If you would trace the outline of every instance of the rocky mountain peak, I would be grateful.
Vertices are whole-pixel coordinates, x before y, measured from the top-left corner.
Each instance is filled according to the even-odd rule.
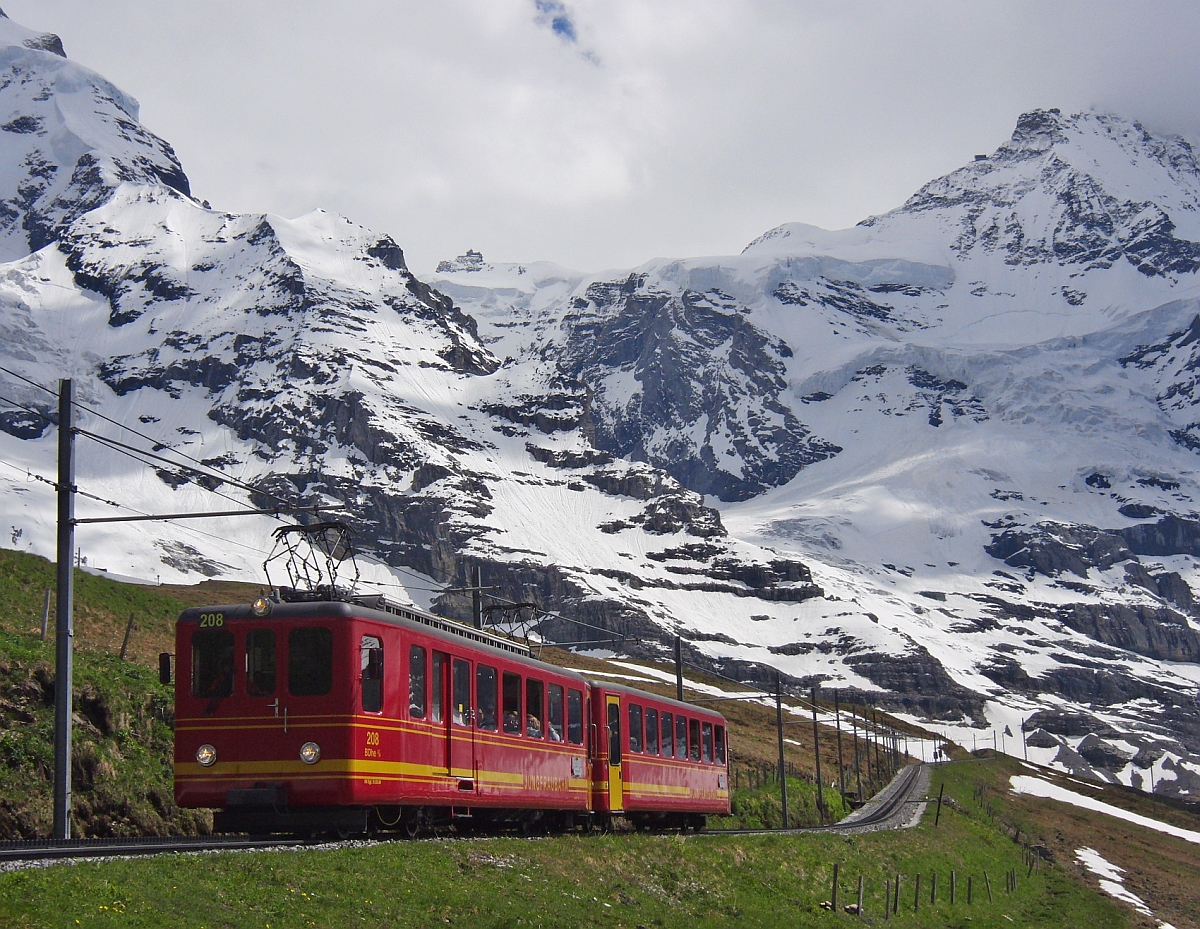
[[[1024,113],[1019,117],[1010,140],[1005,147],[1012,151],[1043,152],[1055,144],[1065,140],[1064,124],[1061,112],[1057,107],[1046,110],[1039,109]]]

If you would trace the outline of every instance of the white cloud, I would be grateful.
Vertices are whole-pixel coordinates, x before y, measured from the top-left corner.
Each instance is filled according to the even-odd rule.
[[[175,145],[197,193],[223,208],[298,214],[320,205],[395,236],[418,270],[474,246],[492,260],[553,259],[585,269],[634,265],[652,256],[730,253],[773,225],[793,219],[837,228],[896,206],[922,183],[1003,142],[1020,112],[1039,106],[1112,108],[1162,129],[1193,132],[1200,122],[1192,91],[1200,68],[1188,45],[1200,22],[1200,9],[1189,3],[860,3],[596,0],[498,0],[364,3],[334,7],[310,0],[184,2],[180,0],[6,0],[5,11],[28,27],[59,32],[71,57],[95,68],[143,102],[143,122]]]

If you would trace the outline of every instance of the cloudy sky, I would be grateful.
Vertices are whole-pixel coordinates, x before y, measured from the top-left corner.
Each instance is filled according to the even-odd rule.
[[[322,206],[395,237],[418,273],[473,246],[493,261],[553,260],[585,271],[633,266],[651,258],[735,253],[768,228],[792,220],[838,229],[896,206],[921,184],[1004,142],[1020,112],[1037,107],[1110,110],[1140,119],[1152,128],[1200,137],[1199,5],[1194,2],[808,2],[804,0],[461,0],[0,0],[9,16],[31,28],[57,32],[71,58],[96,69],[142,102],[142,122],[174,145],[198,194],[220,209],[298,215]]]

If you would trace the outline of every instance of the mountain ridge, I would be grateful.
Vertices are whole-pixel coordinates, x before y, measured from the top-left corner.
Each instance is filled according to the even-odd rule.
[[[0,134],[0,190],[27,191],[12,203],[0,269],[0,345],[4,366],[44,385],[71,375],[85,404],[208,467],[207,478],[158,461],[153,468],[95,445],[80,460],[80,483],[98,497],[156,513],[211,508],[214,491],[241,503],[343,503],[364,544],[364,586],[463,617],[474,569],[501,595],[550,608],[536,632],[561,643],[605,641],[660,655],[681,635],[689,661],[745,679],[847,688],[956,735],[1039,720],[1030,753],[1081,774],[1179,793],[1200,790],[1200,728],[1190,700],[1200,682],[1189,593],[1200,580],[1195,512],[1200,417],[1193,412],[1193,217],[1198,206],[1186,150],[1125,120],[1039,111],[1018,122],[1019,149],[963,176],[995,184],[994,196],[943,196],[937,179],[895,211],[842,233],[794,225],[756,239],[741,256],[655,261],[619,274],[586,275],[546,264],[496,265],[471,252],[428,281],[417,280],[393,239],[321,210],[296,219],[214,211],[193,197],[175,155],[90,74],[50,51],[25,48],[28,30],[0,35],[0,107],[13,125],[34,127],[44,104],[88,100],[92,148],[46,156],[51,124]],[[79,543],[115,573],[255,577],[275,524],[264,517],[197,527],[89,528]],[[20,380],[1,374],[0,449],[15,548],[53,551],[53,512],[21,473],[53,474],[52,402]],[[1066,146],[1106,168],[1021,175]],[[1184,178],[1155,201],[1138,192],[1161,176]],[[1137,166],[1166,165],[1150,182]],[[1055,208],[1046,222],[1029,197]],[[247,496],[222,477],[259,488]]]

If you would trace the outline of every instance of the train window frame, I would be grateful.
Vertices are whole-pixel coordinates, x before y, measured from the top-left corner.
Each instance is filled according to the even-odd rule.
[[[447,684],[449,677],[446,667],[449,663],[450,657],[448,653],[434,650],[431,663],[431,685],[430,718],[433,723],[444,723],[446,719],[445,709]]]
[[[630,752],[637,753],[642,753],[643,735],[643,709],[642,705],[630,702],[628,706],[628,743]]]
[[[278,660],[275,629],[257,628],[247,630],[245,642],[245,668],[246,674],[245,691],[248,696],[255,697],[273,696],[276,692],[278,675]]]
[[[644,748],[646,755],[659,755],[659,732],[658,709],[651,707],[645,707],[645,743]]]
[[[663,711],[660,718],[660,750],[663,758],[674,758],[674,713]]]
[[[713,745],[713,723],[704,720],[701,724],[701,739],[702,761],[709,764],[713,763],[714,758]]]
[[[513,672],[505,671],[502,676],[502,708],[503,732],[510,735],[520,735],[522,730],[521,700],[522,692],[521,675]]]
[[[427,688],[427,652],[426,647],[411,643],[409,651],[409,718],[414,719],[425,719],[428,711]]]
[[[567,728],[566,732],[568,744],[579,745],[584,745],[584,731],[583,727],[584,713],[584,702],[582,689],[567,688]]]
[[[315,697],[328,695],[333,690],[333,634],[329,626],[300,626],[290,629],[288,636],[288,695],[295,697]]]
[[[527,737],[542,740],[545,736],[545,717],[544,713],[545,687],[543,681],[535,678],[525,678],[525,721],[524,732]]]
[[[688,755],[687,748],[687,716],[676,712],[675,717],[675,758],[679,760],[687,760]]]
[[[192,695],[197,698],[218,700],[233,695],[235,664],[235,646],[233,633],[226,629],[198,629],[192,635]]]
[[[691,761],[699,762],[700,758],[700,724],[698,719],[694,718],[688,718],[688,745],[689,751],[688,756]]]
[[[615,701],[607,703],[608,754],[608,762],[610,766],[619,766],[621,762],[621,715],[619,702]]]
[[[554,682],[547,682],[546,723],[545,729],[548,738],[555,742],[563,742],[565,734],[564,729],[564,689],[562,685]]]
[[[726,764],[725,726],[717,724],[714,728],[714,742],[715,754],[717,763],[722,765]]]
[[[451,662],[451,719],[454,725],[466,727],[470,725],[473,717],[473,706],[471,696],[472,678],[471,671],[471,662],[467,659],[454,656]]]
[[[382,713],[384,693],[384,650],[383,641],[380,636],[365,634],[360,639],[360,694],[362,712],[377,714]]]
[[[487,731],[497,732],[499,724],[499,699],[498,695],[499,675],[495,667],[483,664],[476,664],[476,684],[477,728]],[[490,687],[487,681],[490,675]]]

